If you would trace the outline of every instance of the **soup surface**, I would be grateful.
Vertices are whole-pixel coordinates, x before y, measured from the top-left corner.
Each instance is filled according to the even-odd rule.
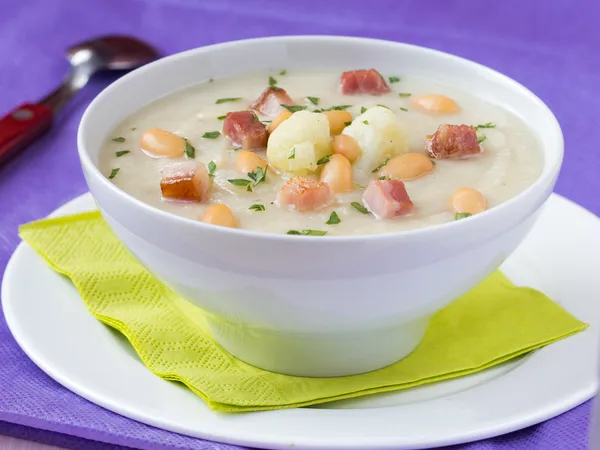
[[[138,111],[116,127],[103,146],[99,168],[116,185],[138,199],[160,209],[192,219],[261,232],[319,235],[342,235],[387,233],[424,227],[465,218],[506,201],[532,184],[541,173],[543,158],[537,137],[521,120],[508,111],[466,93],[428,80],[393,74],[377,77],[362,70],[358,78],[340,79],[340,71],[280,72],[209,81],[167,96]],[[294,106],[280,106],[273,95],[244,117],[249,118],[250,135],[245,131],[242,118],[227,113],[248,110],[269,85],[285,89]],[[265,174],[249,151],[269,164]],[[185,139],[155,131],[144,134],[149,129],[163,129]],[[225,204],[228,208],[219,209],[206,211],[211,204]],[[444,124],[469,126],[439,128]],[[266,151],[260,141],[269,138]],[[373,76],[376,86],[367,78]],[[192,176],[199,166],[198,176]]]

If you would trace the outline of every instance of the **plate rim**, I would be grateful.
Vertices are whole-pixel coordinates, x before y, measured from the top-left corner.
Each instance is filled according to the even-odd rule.
[[[333,433],[326,436],[302,436],[302,432],[294,438],[257,431],[232,433],[228,435],[210,430],[192,430],[152,416],[148,413],[139,413],[127,405],[118,405],[118,399],[105,399],[106,394],[90,392],[80,381],[71,380],[36,351],[35,344],[28,341],[20,329],[19,320],[11,306],[12,288],[11,280],[15,279],[20,260],[28,257],[27,251],[34,251],[26,244],[21,241],[7,265],[1,289],[2,306],[8,326],[14,338],[29,358],[43,371],[61,385],[92,402],[118,414],[165,430],[203,439],[232,444],[276,449],[285,448],[295,445],[303,448],[356,449],[368,447],[375,449],[421,449],[476,441],[515,431],[544,421],[563,413],[593,397],[597,389],[597,379],[587,385],[571,389],[571,393],[557,400],[547,401],[547,405],[534,413],[525,411],[520,418],[514,418],[510,421],[476,427],[471,424],[471,430],[415,442],[405,441],[402,437],[378,436],[361,433],[362,439],[347,433],[343,435]],[[466,400],[473,395],[473,391],[489,390],[489,385],[508,382],[517,375],[513,369],[498,379],[448,396],[414,404],[361,409],[329,409],[305,408],[241,414],[236,418],[207,410],[218,421],[223,421],[223,428],[239,427],[239,421],[243,418],[261,417],[260,423],[280,416],[289,421],[298,421],[301,428],[306,422],[327,420],[360,421],[378,419],[376,411],[383,411],[384,415],[394,416],[394,410],[400,408],[421,409],[425,404],[433,402],[448,406],[447,402],[461,402],[461,396]],[[67,209],[85,211],[87,204],[93,205],[93,198],[87,192],[60,206],[51,215],[62,215]],[[554,193],[548,203],[562,203],[589,217],[600,229],[600,219],[582,207]],[[527,359],[534,362],[543,359],[553,359],[547,355],[558,351],[552,349],[564,346],[584,333],[540,350]]]

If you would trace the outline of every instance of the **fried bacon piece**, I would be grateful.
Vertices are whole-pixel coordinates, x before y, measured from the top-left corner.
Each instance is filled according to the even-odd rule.
[[[377,179],[371,181],[367,187],[363,195],[363,202],[367,207],[377,218],[388,219],[409,213],[413,209],[413,204],[410,199],[406,190],[403,182],[398,180],[381,180]]]
[[[371,69],[367,70],[358,70],[343,72],[341,76],[341,93],[345,95],[360,94],[382,95],[391,92],[391,90],[382,75],[376,69]]]
[[[264,90],[255,102],[250,105],[250,108],[264,115],[271,116],[273,117],[280,113],[283,109],[280,105],[293,105],[294,102],[284,89],[276,87],[269,87]]]
[[[430,156],[436,159],[463,158],[471,156],[480,153],[482,149],[478,141],[476,130],[472,126],[464,125],[451,125],[445,124],[439,126],[435,133],[427,138],[425,144]]]
[[[264,124],[260,122],[254,111],[239,111],[237,112],[230,112],[227,114],[223,124],[223,134],[230,139],[234,146],[249,150],[266,149],[269,134]]]
[[[320,209],[331,204],[333,197],[333,193],[329,186],[325,183],[301,176],[298,176],[289,180],[281,189],[278,196],[278,202],[280,206],[286,207],[291,210],[303,211]]]
[[[207,199],[210,186],[210,178],[207,170],[204,164],[193,161],[188,162],[169,164],[163,169],[162,178],[160,184],[163,198],[171,200],[202,202]]]

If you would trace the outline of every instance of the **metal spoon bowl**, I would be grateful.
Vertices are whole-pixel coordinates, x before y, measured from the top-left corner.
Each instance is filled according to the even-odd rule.
[[[68,49],[66,54],[71,66],[71,71],[60,86],[37,103],[26,103],[13,110],[0,120],[0,166],[11,157],[23,150],[30,144],[50,129],[55,114],[62,109],[70,98],[78,91],[85,86],[91,77],[99,71],[114,70],[131,70],[150,62],[158,57],[157,51],[149,45],[135,38],[126,36],[104,36],[80,43]]]

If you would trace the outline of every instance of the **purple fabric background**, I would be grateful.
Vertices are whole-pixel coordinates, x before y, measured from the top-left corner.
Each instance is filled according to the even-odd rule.
[[[0,0],[0,113],[4,113],[21,102],[41,97],[59,81],[68,68],[61,52],[71,44],[94,35],[116,32],[133,34],[149,41],[166,54],[217,42],[260,36],[295,34],[329,34],[366,36],[418,44],[446,51],[483,63],[520,81],[547,102],[562,124],[566,141],[566,158],[556,191],[598,214],[600,210],[598,169],[600,165],[599,134],[600,35],[598,24],[600,1],[545,0],[484,2],[464,1],[328,1],[210,0]],[[0,432],[72,448],[117,448],[121,445],[149,449],[228,449],[238,448],[189,438],[142,425],[93,405],[58,385],[33,365],[13,341],[0,312],[0,422]],[[46,137],[0,171],[0,275],[19,240],[16,233],[18,225],[44,216],[61,204],[86,191],[75,150],[77,125],[86,105],[113,78],[105,76],[94,79],[57,120],[57,125]],[[576,450],[586,448],[586,431],[590,408],[589,402],[546,423],[502,437],[453,448],[457,450],[562,449]],[[64,434],[99,441],[93,444]]]

